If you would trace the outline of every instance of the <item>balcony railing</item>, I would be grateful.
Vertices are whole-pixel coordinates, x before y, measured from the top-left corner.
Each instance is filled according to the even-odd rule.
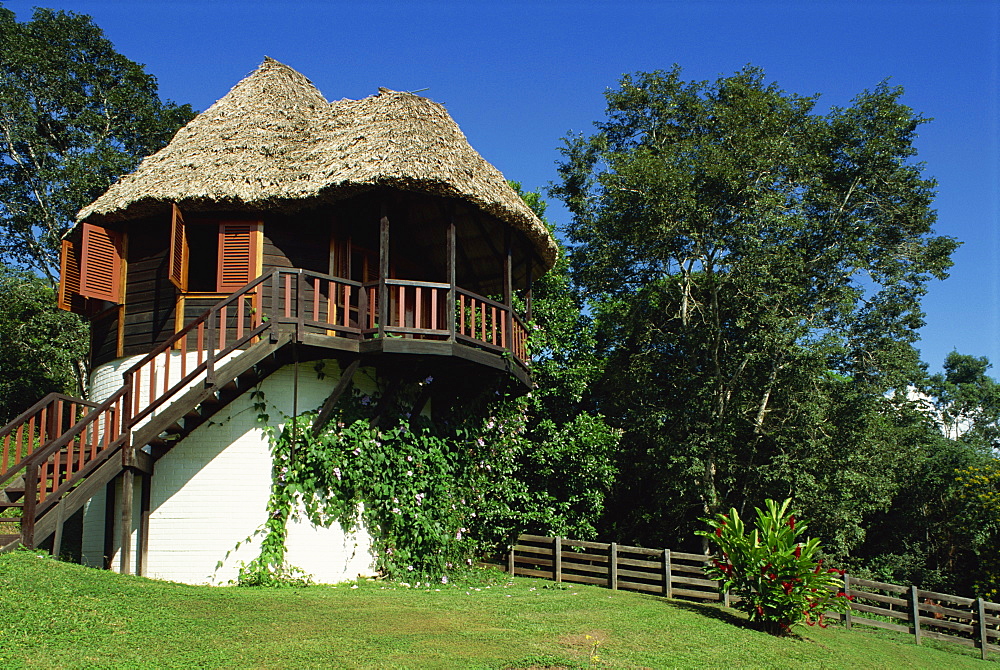
[[[357,340],[367,340],[390,337],[457,342],[497,353],[509,352],[520,365],[527,367],[530,361],[527,345],[528,332],[524,319],[510,306],[448,283],[393,279],[363,283],[301,269],[274,269],[265,277],[261,289],[263,315],[280,323],[295,324],[300,333],[311,332]],[[250,330],[255,326],[247,313],[229,326],[231,330]],[[247,319],[247,324],[241,324],[240,319]]]

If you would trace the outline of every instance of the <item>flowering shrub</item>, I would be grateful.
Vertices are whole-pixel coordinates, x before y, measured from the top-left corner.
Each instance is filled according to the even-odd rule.
[[[757,507],[757,525],[751,532],[733,508],[728,514],[718,514],[712,519],[702,519],[711,527],[711,531],[698,531],[699,535],[709,537],[717,546],[720,552],[705,569],[707,575],[720,581],[720,590],[728,590],[742,598],[737,607],[745,611],[757,626],[773,635],[786,635],[793,624],[801,622],[823,626],[824,613],[828,611],[847,612],[850,598],[843,592],[842,570],[822,568],[823,560],[816,558],[820,548],[819,540],[814,538],[800,539],[807,526],[789,513],[790,499],[779,504],[768,498],[765,511]]]

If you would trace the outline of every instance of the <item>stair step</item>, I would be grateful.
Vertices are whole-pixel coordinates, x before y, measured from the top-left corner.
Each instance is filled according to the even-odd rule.
[[[179,434],[184,432],[184,425],[182,422],[178,421],[166,427],[163,432],[167,435],[174,435]]]
[[[0,534],[0,548],[4,547],[12,542],[20,540],[20,534]]]
[[[4,509],[17,508],[23,508],[23,502],[8,502],[0,501],[0,510]]]
[[[0,517],[0,525],[10,523],[20,523],[23,521],[23,517]]]

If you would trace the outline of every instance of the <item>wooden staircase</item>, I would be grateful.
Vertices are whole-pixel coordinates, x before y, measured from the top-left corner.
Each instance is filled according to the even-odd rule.
[[[272,270],[212,307],[123,373],[123,385],[101,404],[51,393],[0,430],[0,553],[22,546],[35,548],[52,535],[58,548],[63,522],[119,474],[134,472],[151,474],[153,463],[222,408],[284,364],[283,350],[295,339],[295,329],[283,328],[277,319],[266,319],[259,307],[266,280],[276,273]]]

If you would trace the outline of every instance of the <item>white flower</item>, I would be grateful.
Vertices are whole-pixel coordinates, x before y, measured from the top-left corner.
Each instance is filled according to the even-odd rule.
[[[409,570],[407,571],[412,571],[414,570],[414,566],[413,565],[409,565],[407,569]]]
[[[441,582],[442,584],[446,584],[448,583],[448,579],[446,575],[445,575],[441,577]]]

